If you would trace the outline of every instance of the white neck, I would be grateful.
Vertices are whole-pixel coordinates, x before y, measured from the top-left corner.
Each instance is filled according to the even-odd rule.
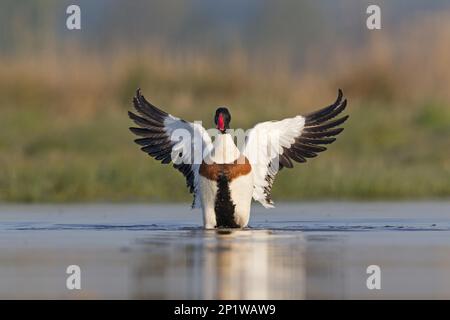
[[[231,135],[229,134],[221,134],[217,135],[213,144],[213,149],[209,155],[204,158],[217,164],[231,163],[239,158],[240,154],[239,150],[236,146]]]

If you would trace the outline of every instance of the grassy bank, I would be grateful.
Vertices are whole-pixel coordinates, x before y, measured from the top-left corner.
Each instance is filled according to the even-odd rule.
[[[334,101],[338,87],[342,87],[349,101],[348,112],[351,116],[343,133],[327,152],[305,164],[298,164],[294,170],[283,170],[276,179],[274,190],[274,200],[330,199],[391,199],[450,198],[450,98],[449,90],[450,68],[446,61],[450,53],[448,46],[436,48],[440,40],[449,36],[443,31],[430,39],[425,32],[422,41],[418,33],[400,46],[392,39],[371,39],[364,47],[347,54],[348,50],[337,48],[328,64],[316,64],[311,60],[301,74],[294,71],[284,59],[267,66],[264,59],[254,61],[242,51],[220,60],[196,54],[177,55],[154,46],[138,52],[121,51],[104,56],[73,50],[1,57],[0,63],[0,202],[147,201],[190,201],[182,176],[169,166],[163,166],[142,153],[132,141],[127,115],[135,89],[140,86],[149,99],[169,112],[189,120],[203,120],[205,127],[212,126],[212,114],[217,105],[228,105],[233,115],[232,126],[248,128],[257,122],[285,117],[308,112]],[[417,42],[422,45],[426,41],[426,47],[409,48]]]

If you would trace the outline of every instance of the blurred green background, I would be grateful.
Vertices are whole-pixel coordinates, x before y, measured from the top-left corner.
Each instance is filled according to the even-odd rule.
[[[349,101],[347,113],[351,116],[337,142],[317,158],[278,174],[273,191],[275,200],[335,199],[389,199],[450,198],[450,4],[446,1],[369,1],[382,8],[382,30],[369,31],[366,27],[368,1],[286,1],[239,0],[217,1],[198,0],[152,1],[101,0],[97,1],[24,1],[2,0],[0,6],[0,202],[191,201],[182,176],[170,166],[163,166],[140,151],[128,129],[131,124],[126,112],[132,108],[131,100],[137,87],[141,87],[148,99],[168,112],[191,121],[201,119],[206,127],[211,127],[214,109],[220,105],[228,105],[233,115],[232,127],[248,128],[261,121],[284,118],[312,111],[333,102],[338,88],[342,88]],[[66,30],[66,8],[70,3],[81,6],[82,31]]]

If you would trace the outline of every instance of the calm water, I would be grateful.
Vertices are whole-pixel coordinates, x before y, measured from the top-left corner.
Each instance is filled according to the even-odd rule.
[[[386,298],[450,298],[450,202],[428,202],[424,203],[315,203],[278,205],[276,209],[266,210],[255,204],[249,230],[202,231],[200,211],[188,209],[188,205],[120,205],[0,206],[0,298],[104,298],[247,299]],[[69,291],[66,287],[66,267],[74,264],[81,267],[81,290]],[[366,284],[368,265],[378,265],[381,269],[381,290],[368,290]]]

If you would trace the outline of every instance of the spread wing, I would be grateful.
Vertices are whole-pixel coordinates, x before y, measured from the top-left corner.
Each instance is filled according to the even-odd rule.
[[[339,90],[337,100],[331,105],[322,109],[304,116],[298,116],[278,121],[270,121],[257,124],[248,134],[244,154],[249,160],[252,166],[254,188],[253,193],[254,200],[258,201],[266,207],[274,207],[271,198],[271,190],[277,172],[284,167],[293,168],[293,161],[303,163],[309,158],[316,157],[318,153],[325,151],[324,145],[330,144],[336,140],[335,136],[342,132],[344,128],[337,128],[348,119],[348,115],[334,120],[346,107],[347,100],[343,98],[343,92]]]
[[[212,148],[211,138],[206,131],[200,124],[188,122],[173,116],[161,110],[147,101],[138,88],[136,95],[133,99],[134,106],[138,114],[128,112],[129,116],[138,127],[131,127],[129,130],[141,138],[134,140],[137,144],[141,146],[141,150],[165,164],[173,163],[173,167],[180,171],[186,179],[187,186],[194,197],[192,207],[200,207],[200,198],[198,194],[199,174],[199,168],[205,153],[209,152]]]

